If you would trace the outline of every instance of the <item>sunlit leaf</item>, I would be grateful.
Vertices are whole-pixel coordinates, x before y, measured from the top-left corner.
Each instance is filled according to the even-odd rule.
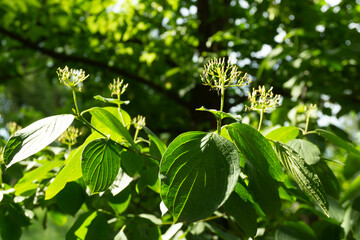
[[[89,136],[83,144],[71,152],[66,161],[65,166],[57,175],[54,180],[47,188],[45,192],[45,199],[47,200],[52,198],[58,193],[65,187],[66,183],[77,180],[78,178],[82,177],[81,164],[81,156],[82,152],[89,142],[90,142],[103,136],[98,133],[94,132]]]
[[[318,162],[319,162],[321,153],[318,147],[314,144],[306,140],[302,139],[292,139],[294,140],[290,140],[287,144],[289,146],[294,150],[304,159],[307,164],[312,165]]]
[[[213,133],[195,132],[188,132],[178,136],[168,147],[163,156],[160,167],[161,191],[161,197],[167,207],[173,216],[174,222],[181,221],[191,222],[205,218],[212,214],[218,208],[222,205],[229,196],[233,189],[237,181],[240,172],[239,165],[239,158],[237,150],[231,142],[217,134]]]
[[[296,127],[290,126],[286,126],[288,127],[281,127],[274,130],[268,133],[265,137],[269,139],[279,141],[283,143],[286,143],[291,140],[296,138],[297,137],[299,133],[299,129]]]
[[[14,164],[36,153],[41,150],[47,146],[59,137],[70,125],[74,121],[74,116],[70,114],[63,114],[49,117],[39,120],[24,128],[16,132],[8,141],[5,147],[4,154],[4,161],[7,167],[9,167]]]
[[[90,112],[92,116],[92,117],[96,118],[101,125],[103,129],[104,133],[110,135],[111,139],[115,141],[122,142],[123,142],[123,138],[124,139],[129,142],[132,147],[136,150],[138,150],[138,147],[133,140],[128,131],[124,126],[120,120],[108,111],[102,108],[96,107],[90,109],[83,112],[82,114],[86,112]]]

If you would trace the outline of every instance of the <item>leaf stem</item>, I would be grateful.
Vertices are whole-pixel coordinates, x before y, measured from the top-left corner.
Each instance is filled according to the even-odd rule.
[[[260,112],[260,118],[258,127],[258,131],[260,131],[261,127],[263,121],[264,109],[261,109]]]

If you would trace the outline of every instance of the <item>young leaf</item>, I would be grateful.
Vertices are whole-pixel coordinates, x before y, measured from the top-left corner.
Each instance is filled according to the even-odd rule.
[[[102,138],[103,139],[98,139],[91,142],[85,147],[82,153],[82,160],[81,165],[83,176],[85,182],[88,186],[93,194],[103,191],[107,190],[115,180],[120,168],[120,152],[121,148],[118,144],[111,140]]]
[[[193,132],[188,132],[178,136],[168,147],[163,156],[160,166],[161,197],[166,206],[172,214],[174,218],[174,222],[180,221],[193,222],[208,217],[227,200],[237,181],[240,172],[238,151],[232,143],[228,140],[215,133]]]
[[[304,159],[307,164],[311,165],[315,164],[320,161],[320,155],[321,153],[318,147],[314,144],[306,140],[302,139],[292,139],[294,140],[290,140],[287,144],[289,146],[294,150]]]
[[[95,95],[97,96],[94,96],[94,99],[108,103],[119,104],[121,105],[122,104],[128,105],[130,102],[131,101],[122,101],[117,99],[111,98],[106,98],[99,95]]]
[[[307,165],[303,158],[296,152],[290,147],[286,145],[279,142],[274,142],[274,148],[276,152],[279,157],[280,161],[285,168],[292,176],[302,190],[309,194],[319,205],[326,215],[329,216],[328,203],[324,189],[319,178],[314,170],[311,166]]]
[[[138,146],[135,143],[130,135],[128,131],[120,121],[112,114],[108,111],[102,108],[96,107],[90,109],[83,112],[82,114],[86,112],[90,112],[92,116],[93,117],[97,119],[102,126],[104,130],[107,130],[103,133],[111,135],[110,136],[112,140],[122,142],[124,138],[125,139],[126,139],[135,150],[139,150]]]
[[[316,129],[315,132],[321,136],[335,145],[345,150],[358,156],[359,158],[360,154],[360,151],[353,146],[352,144],[347,141],[346,141],[334,134],[328,131],[321,129]]]
[[[59,137],[70,125],[74,121],[74,116],[70,114],[65,114],[48,117],[37,121],[15,133],[8,141],[5,147],[4,154],[4,161],[7,168],[14,164],[36,153],[41,150],[47,146]]]
[[[198,111],[203,111],[208,112],[214,115],[216,119],[221,119],[221,120],[225,118],[230,118],[236,121],[237,122],[241,122],[242,118],[240,115],[236,115],[213,109],[209,109],[205,108],[203,106],[200,108],[195,109]]]
[[[286,143],[291,140],[296,138],[297,137],[299,133],[299,129],[296,127],[290,126],[286,126],[288,127],[281,127],[274,130],[270,132],[265,136],[267,139],[279,141],[283,143]]]
[[[226,126],[226,128],[231,138],[237,147],[244,157],[252,163],[258,169],[264,174],[271,176],[275,181],[284,182],[285,176],[282,170],[279,160],[271,146],[268,140],[259,132],[248,125],[239,123],[235,123],[230,125]]]

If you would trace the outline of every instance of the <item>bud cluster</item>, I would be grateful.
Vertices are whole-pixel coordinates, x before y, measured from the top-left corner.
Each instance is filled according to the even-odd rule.
[[[201,77],[203,84],[211,87],[217,90],[224,89],[228,87],[241,87],[247,85],[251,82],[247,73],[243,73],[242,71],[239,71],[238,67],[230,62],[230,58],[226,63],[225,58],[220,59],[214,58],[207,63],[204,67],[203,73]]]
[[[123,79],[120,80],[119,78],[115,79],[114,79],[112,84],[109,84],[109,87],[111,92],[111,96],[115,95],[119,98],[126,90],[128,86],[128,84],[123,84]]]
[[[58,139],[61,143],[72,146],[73,144],[74,146],[77,142],[77,139],[82,133],[76,128],[72,126],[71,126],[63,133],[62,133]]]
[[[132,123],[133,123],[135,128],[139,130],[141,130],[143,127],[144,126],[146,125],[145,118],[144,116],[138,115],[137,117],[133,118]]]
[[[280,95],[274,95],[272,91],[272,87],[267,91],[266,92],[265,86],[259,86],[258,90],[254,88],[253,89],[252,93],[248,92],[248,98],[251,104],[251,107],[247,106],[245,107],[249,110],[261,111],[265,112],[269,108],[275,107],[278,103],[280,100]]]
[[[66,65],[64,69],[58,68],[57,73],[59,80],[61,83],[73,89],[78,85],[88,78],[89,75],[87,75],[84,73],[86,72],[81,69],[78,70],[74,69],[69,69]],[[81,91],[81,86],[79,86],[79,91]]]

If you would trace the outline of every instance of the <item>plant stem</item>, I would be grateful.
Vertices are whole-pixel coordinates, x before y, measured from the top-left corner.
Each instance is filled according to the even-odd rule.
[[[139,128],[136,128],[136,130],[134,136],[134,141],[135,143],[139,132]]]
[[[224,83],[221,89],[221,96],[220,111],[221,113],[223,110],[224,104],[225,88]],[[221,117],[217,119],[217,131],[220,136],[221,133],[221,121],[222,121]]]
[[[263,119],[264,111],[264,109],[261,109],[260,114],[260,119],[258,127],[258,131],[260,131]]]
[[[306,120],[306,124],[304,132],[304,135],[306,135],[308,131],[308,128],[310,117],[311,114],[308,114]]]
[[[80,113],[78,108],[76,94],[75,89],[72,89],[73,98],[75,107],[76,115],[76,116],[80,116]]]
[[[121,120],[124,126],[125,126],[125,122],[123,116],[121,112],[121,103],[116,104],[118,105],[118,111],[121,118]],[[120,103],[121,99],[121,95],[120,92],[117,96],[117,97]]]

